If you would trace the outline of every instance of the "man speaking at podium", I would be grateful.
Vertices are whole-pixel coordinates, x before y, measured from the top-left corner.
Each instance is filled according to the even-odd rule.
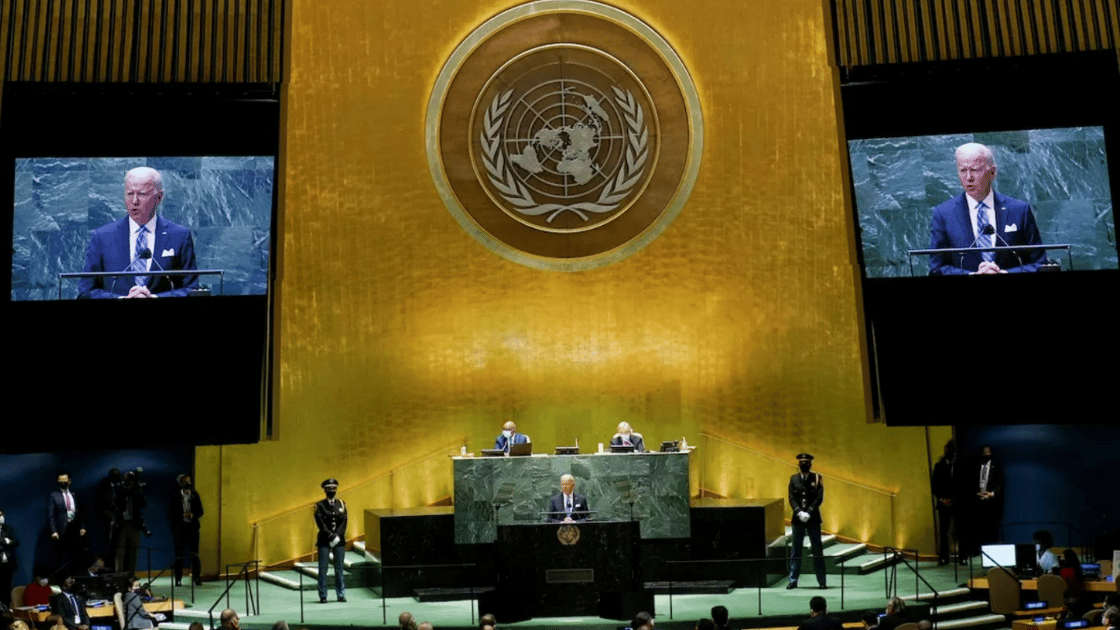
[[[930,249],[958,248],[977,248],[1043,244],[1033,213],[1028,203],[995,192],[992,188],[997,169],[992,151],[984,144],[968,143],[956,148],[957,171],[964,192],[934,208],[931,221]],[[1042,250],[1027,251],[977,252],[935,254],[930,257],[930,275],[964,275],[1033,272],[1048,260]]]
[[[589,518],[589,508],[587,500],[584,496],[574,492],[576,485],[574,477],[568,473],[561,476],[561,493],[551,498],[548,513],[548,522],[563,522],[568,523]]]
[[[93,230],[87,248],[83,272],[112,272],[135,271],[140,273],[196,269],[193,239],[188,228],[158,216],[156,211],[163,198],[162,175],[156,170],[146,166],[129,170],[124,179],[126,217]],[[197,287],[197,275],[157,275],[122,276],[99,278],[83,278],[79,285],[79,298],[107,299],[124,298],[182,297]]]

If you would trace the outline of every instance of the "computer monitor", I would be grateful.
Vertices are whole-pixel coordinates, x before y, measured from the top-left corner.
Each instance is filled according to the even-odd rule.
[[[999,566],[1006,568],[1014,568],[1017,566],[1016,549],[1016,544],[992,544],[981,546],[981,566],[985,568],[993,568]]]
[[[528,456],[532,454],[532,443],[530,442],[519,444],[513,444],[509,450],[509,456]]]
[[[612,444],[610,447],[611,453],[631,453],[635,452],[635,446],[631,444],[629,445],[616,445]]]

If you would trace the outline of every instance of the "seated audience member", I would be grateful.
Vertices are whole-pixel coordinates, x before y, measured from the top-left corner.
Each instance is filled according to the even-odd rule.
[[[59,617],[62,624],[69,630],[89,630],[90,622],[84,599],[74,592],[75,578],[67,577],[62,584],[62,592],[52,598],[51,609],[53,614]]]
[[[1092,608],[1092,604],[1089,603],[1084,591],[1078,592],[1068,589],[1063,594],[1064,609],[1058,616],[1060,619],[1071,620],[1079,619]]]
[[[418,630],[434,630],[434,627],[432,623],[427,621],[423,621],[418,624]]]
[[[240,618],[234,609],[225,609],[220,614],[220,630],[240,630]]]
[[[893,630],[907,621],[907,614],[905,610],[905,601],[896,596],[890,599],[886,611],[886,616],[881,619],[878,626],[879,630]]]
[[[641,611],[636,614],[628,628],[631,630],[640,630],[643,628],[650,630],[654,627],[654,621],[653,617],[649,612]]]
[[[617,426],[616,433],[612,438],[610,442],[611,446],[630,445],[634,446],[634,452],[645,452],[644,441],[642,435],[633,431],[628,422],[622,421]]]
[[[1053,538],[1050,532],[1045,530],[1039,530],[1034,533],[1033,538],[1036,548],[1036,563],[1040,574],[1047,574],[1052,572],[1058,566],[1059,562],[1057,556],[1050,550],[1053,545]]]
[[[53,592],[50,587],[48,577],[49,571],[44,567],[36,567],[35,572],[35,579],[26,586],[23,597],[23,606],[38,606],[49,605]]]
[[[798,626],[798,630],[842,630],[843,626],[839,621],[827,615],[827,603],[824,597],[820,596],[813,596],[809,602],[811,615]]]
[[[192,622],[188,628],[188,630],[206,630],[202,623],[195,621],[197,622]]]
[[[480,629],[485,626],[489,626],[492,628],[496,628],[497,625],[495,615],[487,613],[483,615],[479,618],[479,623]]]
[[[400,630],[418,630],[417,623],[411,613],[406,611],[401,613],[398,618],[398,621]]]
[[[933,630],[933,623],[928,620],[922,620],[917,623],[917,630]]]
[[[711,617],[717,630],[730,630],[728,623],[729,623],[729,612],[727,608],[721,605],[718,605],[711,608]]]
[[[289,626],[285,620],[279,620],[272,626],[272,630],[289,630]]]
[[[1072,549],[1065,549],[1059,564],[1060,568],[1059,575],[1064,579],[1071,590],[1084,590],[1084,576],[1082,571],[1080,559]]]
[[[129,591],[122,596],[122,604],[124,608],[125,630],[132,630],[154,628],[163,617],[147,611],[143,606],[140,590],[140,581],[132,576]]]

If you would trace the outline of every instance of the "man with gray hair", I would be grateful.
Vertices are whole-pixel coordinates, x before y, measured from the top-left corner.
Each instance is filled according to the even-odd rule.
[[[548,521],[569,523],[588,518],[589,510],[587,499],[582,495],[575,493],[576,482],[572,474],[564,474],[561,478],[561,493],[551,498],[548,513]]]
[[[1042,241],[1032,209],[1026,202],[995,192],[992,185],[997,172],[997,166],[992,152],[987,146],[976,143],[967,143],[957,148],[955,156],[958,177],[964,190],[961,194],[933,208],[930,229],[930,249],[1008,247],[1022,245],[1041,245]],[[1048,261],[1043,250],[949,252],[930,256],[930,275],[965,275],[1033,272]]]
[[[171,275],[158,272],[189,270],[196,269],[193,238],[188,228],[156,215],[164,194],[162,176],[157,170],[147,167],[138,167],[127,172],[124,182],[125,217],[95,229],[87,246],[83,272],[135,272],[136,275],[84,278],[79,283],[79,298],[106,299],[128,298],[183,297],[198,286],[197,275]]]

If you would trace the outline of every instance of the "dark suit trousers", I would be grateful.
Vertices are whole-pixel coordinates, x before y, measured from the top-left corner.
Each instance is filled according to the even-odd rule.
[[[201,575],[200,559],[198,554],[199,550],[200,529],[197,525],[183,524],[176,526],[173,532],[174,545],[175,549],[174,576],[177,581],[181,579],[184,557],[188,555],[191,565],[191,575],[194,580],[199,580]]]
[[[808,534],[810,542],[816,576],[819,584],[826,585],[826,577],[821,536],[821,524],[818,522],[800,523],[795,514],[792,528],[793,538],[792,545],[790,549],[790,569],[789,582],[796,582],[800,576],[805,535]]]
[[[939,560],[948,560],[951,554],[950,537],[950,532],[955,520],[955,508],[952,506],[946,506],[939,503],[937,507],[939,530],[938,535],[939,539],[938,546],[938,552]]]

